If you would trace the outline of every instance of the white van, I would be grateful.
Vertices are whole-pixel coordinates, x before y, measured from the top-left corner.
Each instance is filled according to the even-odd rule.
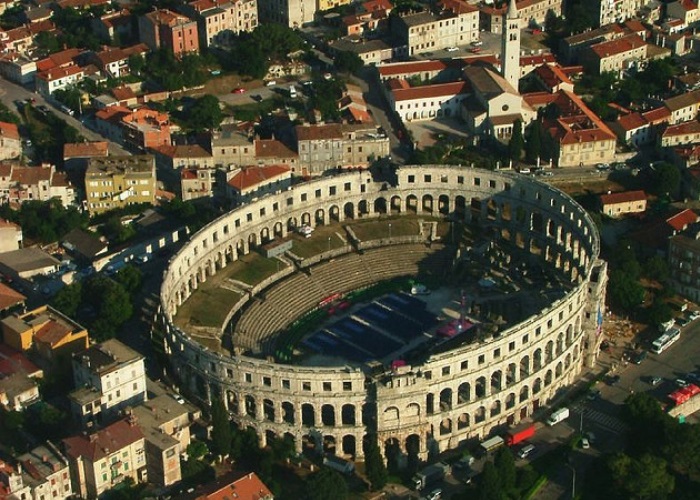
[[[297,98],[297,93],[296,89],[294,85],[291,85],[289,88],[289,94],[290,98],[295,99]]]
[[[528,456],[535,450],[535,446],[531,444],[529,444],[525,446],[518,452],[518,456],[520,459],[524,459]]]

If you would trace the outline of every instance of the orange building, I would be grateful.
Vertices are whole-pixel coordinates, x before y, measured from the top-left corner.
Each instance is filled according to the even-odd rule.
[[[160,48],[168,49],[177,57],[190,52],[199,53],[199,42],[198,29],[196,21],[166,9],[150,12],[139,18],[139,33],[141,41],[154,51]]]
[[[52,360],[57,357],[67,355],[87,349],[89,342],[87,330],[83,327],[49,306],[45,305],[25,313],[17,313],[2,320],[1,325],[4,342],[11,347],[19,351],[26,351],[35,346],[40,355],[46,359]]]

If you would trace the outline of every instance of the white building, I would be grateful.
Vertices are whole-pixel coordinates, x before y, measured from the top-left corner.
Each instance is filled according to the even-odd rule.
[[[115,415],[127,406],[133,406],[147,400],[144,358],[138,353],[115,339],[111,339],[99,344],[73,356],[73,370],[76,389],[69,396],[73,413],[77,420],[85,425],[91,422],[100,422]]]
[[[461,81],[441,84],[427,85],[412,88],[405,80],[389,80],[387,84],[388,90],[387,94],[390,106],[404,122],[430,120],[439,117],[459,116],[460,104],[466,100],[470,87],[466,82]]]
[[[206,47],[216,44],[226,44],[232,41],[234,35],[254,30],[258,24],[258,7],[257,0],[234,0],[221,2],[217,0],[195,0],[182,6],[179,10],[190,17],[197,20],[200,39],[200,47]]]
[[[22,456],[18,457],[18,461],[21,465],[22,483],[31,490],[31,499],[54,499],[61,500],[70,498],[73,494],[69,471],[68,461],[53,443],[47,441],[44,445],[40,445]]]
[[[510,0],[509,7],[506,15],[503,19],[503,30],[501,38],[501,70],[504,78],[517,92],[520,75],[520,19],[515,0]]]
[[[59,67],[37,73],[35,79],[36,90],[44,96],[49,96],[58,90],[64,90],[72,85],[77,85],[85,76],[84,70],[78,66],[70,66],[66,67]]]
[[[275,22],[293,28],[299,28],[314,21],[314,17],[317,9],[317,4],[315,0],[258,0],[258,13],[260,22]]]

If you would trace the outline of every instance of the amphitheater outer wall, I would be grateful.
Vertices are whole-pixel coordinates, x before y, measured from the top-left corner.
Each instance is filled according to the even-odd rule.
[[[605,300],[606,265],[598,259],[599,245],[597,230],[585,211],[565,194],[535,180],[516,174],[450,166],[401,166],[396,186],[373,181],[369,172],[343,174],[306,183],[259,200],[228,213],[199,231],[171,260],[163,278],[159,318],[171,364],[185,391],[209,405],[214,397],[222,398],[232,417],[240,426],[255,428],[263,447],[269,435],[291,435],[299,452],[303,441],[361,460],[363,439],[374,434],[382,446],[391,446],[395,452],[416,454],[425,460],[429,449],[442,451],[532,415],[596,361],[600,339],[600,322]],[[401,372],[369,377],[357,367],[330,368],[292,366],[243,355],[233,356],[208,349],[173,324],[174,313],[202,282],[256,245],[288,234],[301,224],[313,225],[408,212],[474,221],[547,263],[572,280],[572,288],[565,296],[533,316],[487,340],[431,356],[423,364],[406,367]]]

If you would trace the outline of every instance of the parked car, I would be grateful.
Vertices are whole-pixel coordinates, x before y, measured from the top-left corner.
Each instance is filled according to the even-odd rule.
[[[662,381],[662,378],[657,376],[653,376],[649,378],[649,382],[651,386],[655,386],[659,385]]]
[[[676,321],[677,324],[682,327],[687,325],[691,322],[690,318],[683,316],[680,317],[676,319]]]
[[[474,54],[481,52],[481,48],[479,47],[472,47],[470,50],[471,53],[476,53]]]
[[[458,47],[449,47],[445,49],[447,52],[454,52],[459,50]]]
[[[483,43],[481,40],[477,40],[472,42],[469,44],[473,47],[480,47],[484,44]]]
[[[633,355],[632,360],[633,363],[638,365],[640,364],[646,359],[647,355],[647,351],[641,351]]]
[[[590,447],[590,443],[588,438],[587,437],[583,437],[581,440],[581,448],[585,449],[589,449]]]
[[[246,92],[247,91],[243,88],[239,87],[232,90],[232,93],[237,94],[242,94]]]
[[[700,311],[692,311],[689,315],[689,319],[692,321],[694,321],[699,318],[700,318]]]

